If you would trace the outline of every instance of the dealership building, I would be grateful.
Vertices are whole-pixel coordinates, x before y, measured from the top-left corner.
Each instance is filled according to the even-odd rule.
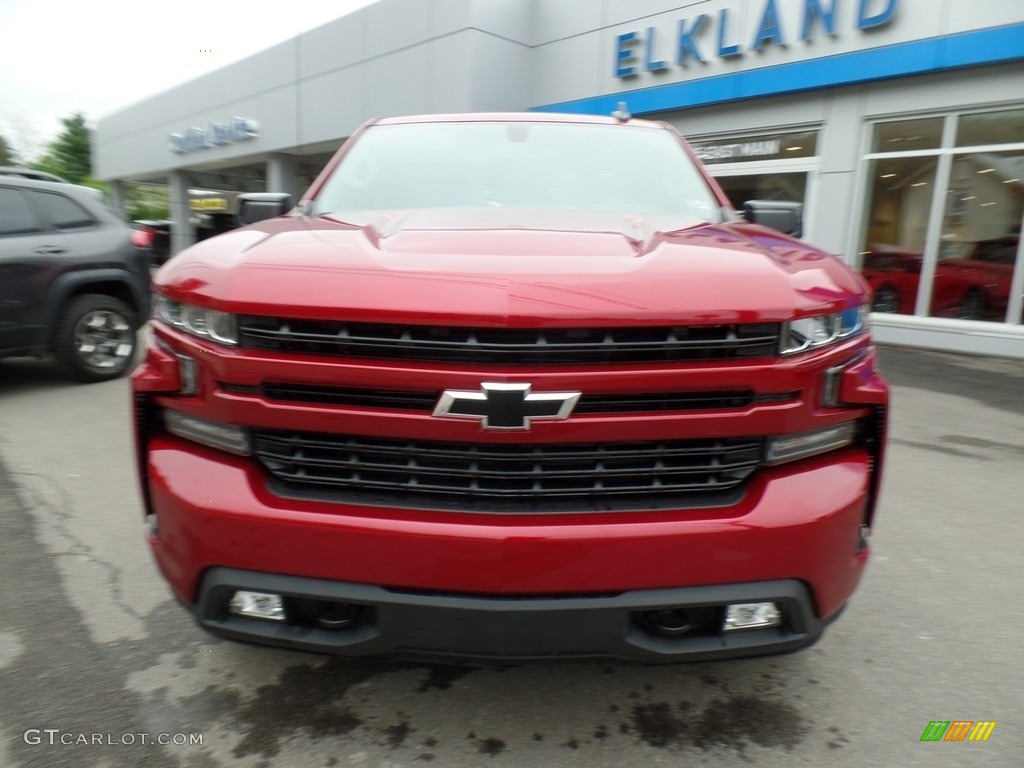
[[[175,251],[197,239],[197,228],[241,191],[285,191],[298,198],[345,138],[367,119],[404,114],[497,111],[613,113],[623,101],[633,116],[669,122],[687,136],[737,208],[748,198],[803,201],[806,239],[858,267],[875,290],[875,335],[885,343],[1024,358],[1024,250],[1020,237],[1024,208],[1024,2],[1004,0],[381,0],[279,45],[98,120],[94,151],[98,176],[111,182],[117,200],[128,182],[154,182],[170,186]]]

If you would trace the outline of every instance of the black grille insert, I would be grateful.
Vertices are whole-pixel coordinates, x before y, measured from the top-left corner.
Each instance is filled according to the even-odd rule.
[[[220,385],[224,391],[235,394],[260,395],[271,400],[362,408],[366,407],[410,411],[431,412],[440,398],[441,392],[413,392],[271,382],[267,382],[259,387],[227,384]],[[745,408],[764,398],[747,389],[707,391],[629,394],[584,394],[574,410],[574,414],[683,411]]]
[[[447,501],[462,507],[493,500],[513,502],[507,511],[543,510],[549,503],[567,500],[598,502],[604,499],[632,502],[647,508],[652,497],[723,493],[740,487],[761,462],[763,439],[745,438],[579,444],[540,444],[534,445],[467,443],[392,439],[262,430],[253,433],[256,456],[271,475],[288,489],[330,491],[327,497],[340,502],[371,492],[398,494],[408,507]]]
[[[777,354],[780,325],[771,323],[691,326],[604,328],[564,328],[536,329],[443,327],[302,320],[255,316],[239,317],[240,346],[247,348],[312,354],[402,360],[501,365],[673,362],[768,357]]]

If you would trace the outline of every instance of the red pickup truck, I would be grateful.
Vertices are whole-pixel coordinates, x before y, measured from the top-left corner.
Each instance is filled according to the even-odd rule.
[[[631,119],[537,114],[481,114],[382,119],[365,124],[346,142],[293,210],[267,193],[243,198],[240,217],[255,223],[196,245],[168,262],[154,277],[155,310],[145,358],[132,376],[137,454],[150,548],[174,593],[204,629],[222,637],[338,654],[485,661],[608,658],[668,662],[786,652],[812,644],[843,608],[863,572],[879,490],[888,394],[865,323],[870,291],[860,276],[833,257],[763,223],[799,231],[799,207],[754,201],[740,217],[679,134],[665,124]]]

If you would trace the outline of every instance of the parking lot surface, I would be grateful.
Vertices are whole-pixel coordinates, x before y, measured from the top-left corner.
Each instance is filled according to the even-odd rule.
[[[33,361],[0,361],[0,759],[0,767],[306,768],[316,766],[762,766],[1024,766],[1024,612],[1019,601],[1024,570],[1024,363],[891,348],[881,354],[894,396],[884,489],[867,576],[845,613],[816,646],[798,654],[764,659],[664,667],[610,665],[485,668],[345,660],[224,642],[203,634],[172,599],[147,552],[130,440],[127,381],[78,386],[59,379],[49,366]],[[921,742],[922,733],[934,721],[996,721],[987,743]]]

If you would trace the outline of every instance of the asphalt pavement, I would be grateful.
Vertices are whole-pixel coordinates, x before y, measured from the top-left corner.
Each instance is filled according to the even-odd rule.
[[[147,551],[130,441],[127,380],[85,386],[63,381],[44,362],[0,360],[0,768],[223,768],[561,766],[850,766],[999,766],[1024,766],[1024,557],[1024,362],[888,348],[881,355],[894,395],[885,482],[867,575],[846,612],[813,648],[785,657],[652,668],[606,664],[481,669],[338,659],[220,641],[202,633],[170,596]],[[933,721],[996,721],[987,743],[920,741],[926,727]]]

